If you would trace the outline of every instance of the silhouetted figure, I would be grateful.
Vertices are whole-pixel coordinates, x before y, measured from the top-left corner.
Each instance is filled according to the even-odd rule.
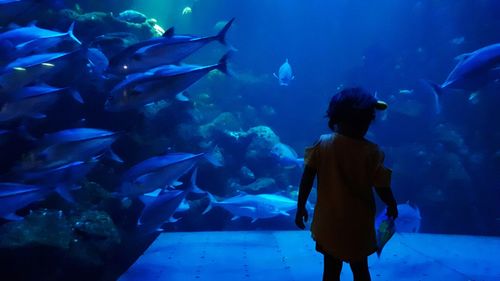
[[[347,88],[332,97],[327,113],[329,127],[334,132],[322,136],[312,147],[306,149],[304,170],[300,185],[297,212],[295,222],[299,228],[305,229],[304,222],[309,218],[305,206],[313,184],[314,178],[317,177],[317,201],[314,212],[311,228],[313,238],[316,242],[316,250],[324,254],[324,264],[323,281],[339,280],[343,262],[349,262],[355,281],[371,280],[366,258],[377,250],[376,235],[374,224],[376,208],[372,190],[373,186],[379,196],[387,206],[387,215],[394,219],[398,216],[397,205],[390,187],[391,170],[384,166],[384,154],[377,145],[363,138],[375,116],[375,110],[384,110],[388,107],[384,102],[378,101],[370,94],[359,88]]]

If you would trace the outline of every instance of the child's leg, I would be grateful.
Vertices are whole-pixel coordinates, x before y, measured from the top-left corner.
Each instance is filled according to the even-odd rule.
[[[324,264],[323,281],[340,281],[340,275],[343,263],[342,261],[336,258],[326,254],[324,254]]]
[[[369,271],[368,266],[367,258],[362,259],[364,260],[350,262],[350,266],[353,273],[354,278],[353,281],[369,281],[371,280]]]

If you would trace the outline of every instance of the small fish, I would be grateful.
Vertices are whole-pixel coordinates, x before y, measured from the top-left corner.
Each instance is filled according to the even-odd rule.
[[[174,29],[170,28],[162,37],[140,42],[130,46],[112,58],[110,62],[109,72],[117,74],[127,74],[144,71],[156,67],[164,65],[174,64],[178,63],[204,46],[213,41],[219,41],[222,45],[227,45],[226,40],[226,34],[234,20],[232,18],[221,30],[217,35],[206,37],[199,37],[188,35],[174,35]]]
[[[132,167],[123,175],[120,190],[120,195],[127,196],[134,196],[148,193],[160,188],[179,185],[178,181],[181,177],[195,166],[201,159],[205,159],[217,167],[223,165],[216,159],[212,153],[202,153],[198,154],[184,153],[169,153],[165,155],[153,157],[146,160]]]
[[[140,24],[146,22],[147,18],[145,15],[137,11],[133,10],[126,10],[122,12],[116,17],[116,18],[123,21],[133,23]]]
[[[413,89],[409,90],[411,89],[400,89],[399,92],[399,94],[408,95],[412,94],[414,91]]]
[[[286,168],[302,167],[304,162],[304,158],[298,158],[297,154],[293,148],[285,144],[281,143],[276,143],[273,147],[271,151],[271,155],[277,160],[280,165]]]
[[[451,39],[453,40],[450,40],[451,43],[455,45],[460,45],[464,43],[465,39],[465,37],[463,36],[459,37],[458,37]]]
[[[187,6],[183,8],[182,13],[183,16],[190,15],[192,12],[192,8],[188,6]]]
[[[293,77],[292,69],[288,61],[288,59],[286,59],[286,61],[280,66],[279,71],[277,76],[276,73],[273,73],[274,77],[276,77],[279,81],[280,85],[284,86],[288,86],[291,80],[292,81],[295,77],[294,75]]]
[[[274,217],[279,215],[290,216],[288,212],[296,209],[297,201],[277,194],[264,194],[252,195],[244,193],[233,197],[227,198],[221,201],[216,200],[214,196],[207,192],[210,200],[210,204],[204,212],[204,214],[211,210],[212,207],[221,207],[230,212],[233,216],[231,220],[235,220],[241,217],[248,217],[252,218],[252,223],[259,219],[269,218]]]
[[[228,73],[227,66],[227,59],[230,54],[225,54],[217,64],[207,66],[185,65],[178,66],[176,65],[168,65],[155,68],[143,73],[128,75],[125,80],[121,82],[112,89],[105,104],[106,111],[122,111],[134,109],[141,109],[144,105],[171,97],[174,97],[185,90],[209,72],[216,69],[224,73]]]
[[[404,204],[398,204],[397,209],[398,207],[398,216],[395,221],[395,232],[410,232],[414,233],[419,232],[420,228],[421,220],[420,212],[418,207],[412,207],[408,202]],[[386,219],[386,208],[384,211],[380,213],[377,217],[375,221],[375,225],[377,229],[379,228],[381,223]]]
[[[4,183],[6,182],[0,184],[0,216],[8,220],[20,220],[23,218],[16,215],[15,212],[33,203],[44,199],[54,191],[60,194],[65,199],[67,191],[63,191],[60,187],[56,188],[22,184],[16,183]]]
[[[478,91],[471,93],[468,99],[471,104],[475,104],[474,105],[479,103],[479,97],[480,92]]]

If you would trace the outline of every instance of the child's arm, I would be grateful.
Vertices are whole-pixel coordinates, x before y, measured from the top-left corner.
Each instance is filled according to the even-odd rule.
[[[377,194],[380,198],[387,206],[387,216],[396,219],[398,215],[397,204],[397,203],[392,192],[391,188],[386,188],[388,187],[383,188],[375,187],[375,190]]]
[[[297,206],[297,211],[295,221],[296,225],[301,229],[305,229],[304,222],[307,222],[308,218],[307,210],[306,209],[306,205],[307,199],[312,189],[313,184],[316,174],[316,170],[307,165],[305,165],[303,174],[301,180],[299,191]]]

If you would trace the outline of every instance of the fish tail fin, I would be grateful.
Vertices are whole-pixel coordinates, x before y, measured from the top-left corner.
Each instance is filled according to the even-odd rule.
[[[216,37],[218,41],[222,44],[227,46],[228,45],[226,41],[226,36],[227,32],[231,26],[235,19],[236,18],[232,18],[231,20],[226,23],[226,24],[220,31],[217,35]]]
[[[84,103],[84,101],[80,94],[76,89],[70,88],[69,91],[70,94],[74,100],[82,104]]]
[[[436,114],[439,114],[441,111],[441,106],[440,97],[443,93],[443,90],[441,86],[436,83],[429,80],[421,80],[422,83],[428,87],[433,95],[434,99],[434,105]]]
[[[228,60],[231,56],[232,52],[230,51],[231,52],[227,52],[219,61],[217,65],[217,69],[227,75],[231,75],[231,74],[228,68],[227,63]]]
[[[62,198],[71,203],[75,203],[75,201],[72,195],[70,194],[69,190],[66,186],[62,185],[58,185],[55,190]]]
[[[198,194],[205,194],[208,193],[204,191],[199,188],[196,183],[197,173],[198,168],[196,167],[194,167],[192,172],[191,174],[190,181],[188,187],[188,192],[190,192]]]
[[[207,206],[203,212],[202,213],[203,215],[209,212],[213,207],[214,203],[218,202],[217,201],[213,195],[209,192],[206,192],[207,195],[209,199],[209,202]]]
[[[70,38],[76,42],[81,45],[82,44],[80,40],[74,35],[74,28],[75,22],[73,21],[68,30],[67,33]]]
[[[204,153],[203,157],[209,162],[216,167],[222,167],[224,164],[224,160],[220,150],[217,146],[211,151],[206,153]]]

